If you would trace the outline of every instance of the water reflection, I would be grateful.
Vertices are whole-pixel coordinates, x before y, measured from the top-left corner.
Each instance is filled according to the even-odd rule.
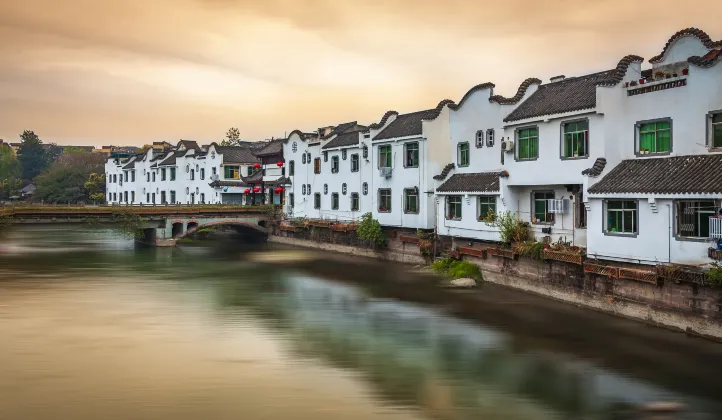
[[[103,231],[34,228],[8,234],[4,243],[34,251],[0,257],[0,352],[0,418],[161,418],[339,418],[532,419],[613,419],[628,408],[655,401],[677,401],[694,410],[690,418],[720,418],[720,403],[695,393],[681,393],[647,380],[614,372],[571,354],[521,346],[513,332],[452,318],[428,307],[375,297],[363,289],[267,265],[248,264],[226,257],[238,253],[238,249],[135,249],[133,243]],[[63,250],[44,254],[44,248]]]

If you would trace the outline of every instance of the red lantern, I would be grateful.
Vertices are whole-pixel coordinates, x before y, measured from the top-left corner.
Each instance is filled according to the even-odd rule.
[[[275,191],[277,194],[281,194],[283,192],[283,188],[281,187],[279,187],[275,189]]]
[[[258,187],[254,187],[253,190],[254,193],[257,193],[261,191],[262,190]]]
[[[245,189],[244,193],[247,194],[251,193],[250,192],[250,189]]]
[[[252,166],[256,169],[257,169],[261,168],[261,164],[260,163],[256,163]]]
[[[284,163],[282,161],[278,161],[280,162],[277,162],[277,166],[279,167],[283,167]]]

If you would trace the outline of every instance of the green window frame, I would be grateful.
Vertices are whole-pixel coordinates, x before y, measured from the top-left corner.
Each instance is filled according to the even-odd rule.
[[[332,201],[331,206],[332,210],[338,210],[339,208],[339,194],[337,193],[332,193]]]
[[[469,166],[470,162],[470,150],[468,141],[457,145],[457,158],[459,167],[464,167]]]
[[[685,238],[708,238],[710,223],[709,218],[715,215],[718,208],[713,200],[680,200],[676,202],[677,236]]]
[[[567,159],[584,158],[588,157],[589,124],[588,120],[580,120],[578,121],[571,121],[563,124],[563,157]]]
[[[635,200],[607,200],[605,204],[605,233],[624,235],[634,235],[638,233],[638,202]]]
[[[548,200],[555,199],[554,191],[534,191],[532,194],[532,223],[539,224],[550,224],[554,223],[554,214],[549,212],[548,204]]]
[[[379,159],[379,168],[392,168],[392,149],[391,145],[384,145],[378,147]]]
[[[351,201],[351,211],[359,211],[360,206],[359,195],[358,193],[351,193],[350,197]]]
[[[404,144],[404,168],[418,168],[419,164],[419,142],[410,142]]]
[[[227,179],[240,179],[240,175],[239,166],[224,166],[224,178]]]
[[[496,196],[479,196],[477,208],[478,216],[478,221],[488,221],[492,220],[496,214]]]
[[[359,155],[357,154],[353,154],[352,153],[350,162],[351,166],[351,172],[358,172],[360,169],[360,162]]]
[[[419,199],[418,190],[415,188],[410,188],[408,189],[404,189],[404,212],[407,213],[415,214],[419,213]]]
[[[445,215],[447,220],[462,220],[462,196],[446,196],[446,213]]]
[[[392,208],[391,207],[392,203],[391,196],[391,189],[378,189],[378,211],[382,213],[387,213],[391,212]]]
[[[711,140],[712,147],[718,148],[722,148],[722,112],[718,112],[711,115],[711,130],[712,142]]]
[[[538,158],[539,141],[538,134],[538,127],[530,127],[517,130],[517,160],[533,160]]]
[[[671,120],[661,120],[649,122],[639,123],[638,132],[639,143],[637,152],[641,155],[670,153],[672,149],[672,129]]]

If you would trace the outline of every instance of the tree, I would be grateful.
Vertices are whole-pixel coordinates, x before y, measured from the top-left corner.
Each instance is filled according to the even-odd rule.
[[[238,145],[240,138],[240,132],[238,128],[232,127],[227,131],[225,139],[221,141],[221,146],[231,146]]]
[[[25,130],[20,136],[21,143],[18,149],[17,156],[20,166],[22,179],[28,180],[32,180],[48,167],[51,161],[47,152],[43,146],[42,142],[34,132]]]
[[[21,183],[20,176],[20,165],[9,146],[0,146],[0,199],[6,199],[15,194],[16,190],[20,187]]]
[[[104,181],[102,187],[89,191],[86,187],[86,183],[91,180],[90,174],[102,174],[104,170],[104,159],[102,155],[84,151],[64,153],[51,165],[49,169],[36,178],[36,184],[35,199],[53,203],[72,203],[85,202],[90,200],[99,201],[91,198],[92,194],[102,193],[101,201],[104,197]]]
[[[145,153],[150,149],[152,148],[152,145],[148,144],[145,144],[139,149],[138,153]]]
[[[88,178],[84,185],[84,189],[85,189],[88,196],[92,201],[97,202],[101,202],[105,201],[105,174],[101,173],[91,173]]]

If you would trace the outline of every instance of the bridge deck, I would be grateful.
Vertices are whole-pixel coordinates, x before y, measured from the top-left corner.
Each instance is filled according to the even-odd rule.
[[[268,214],[273,208],[269,205],[247,206],[223,205],[168,206],[64,206],[42,205],[31,205],[29,206],[10,206],[0,207],[0,216],[41,217],[50,217],[57,216],[61,217],[93,215],[101,216],[106,215],[113,215],[121,213],[129,213],[144,216],[204,215],[261,213]]]

